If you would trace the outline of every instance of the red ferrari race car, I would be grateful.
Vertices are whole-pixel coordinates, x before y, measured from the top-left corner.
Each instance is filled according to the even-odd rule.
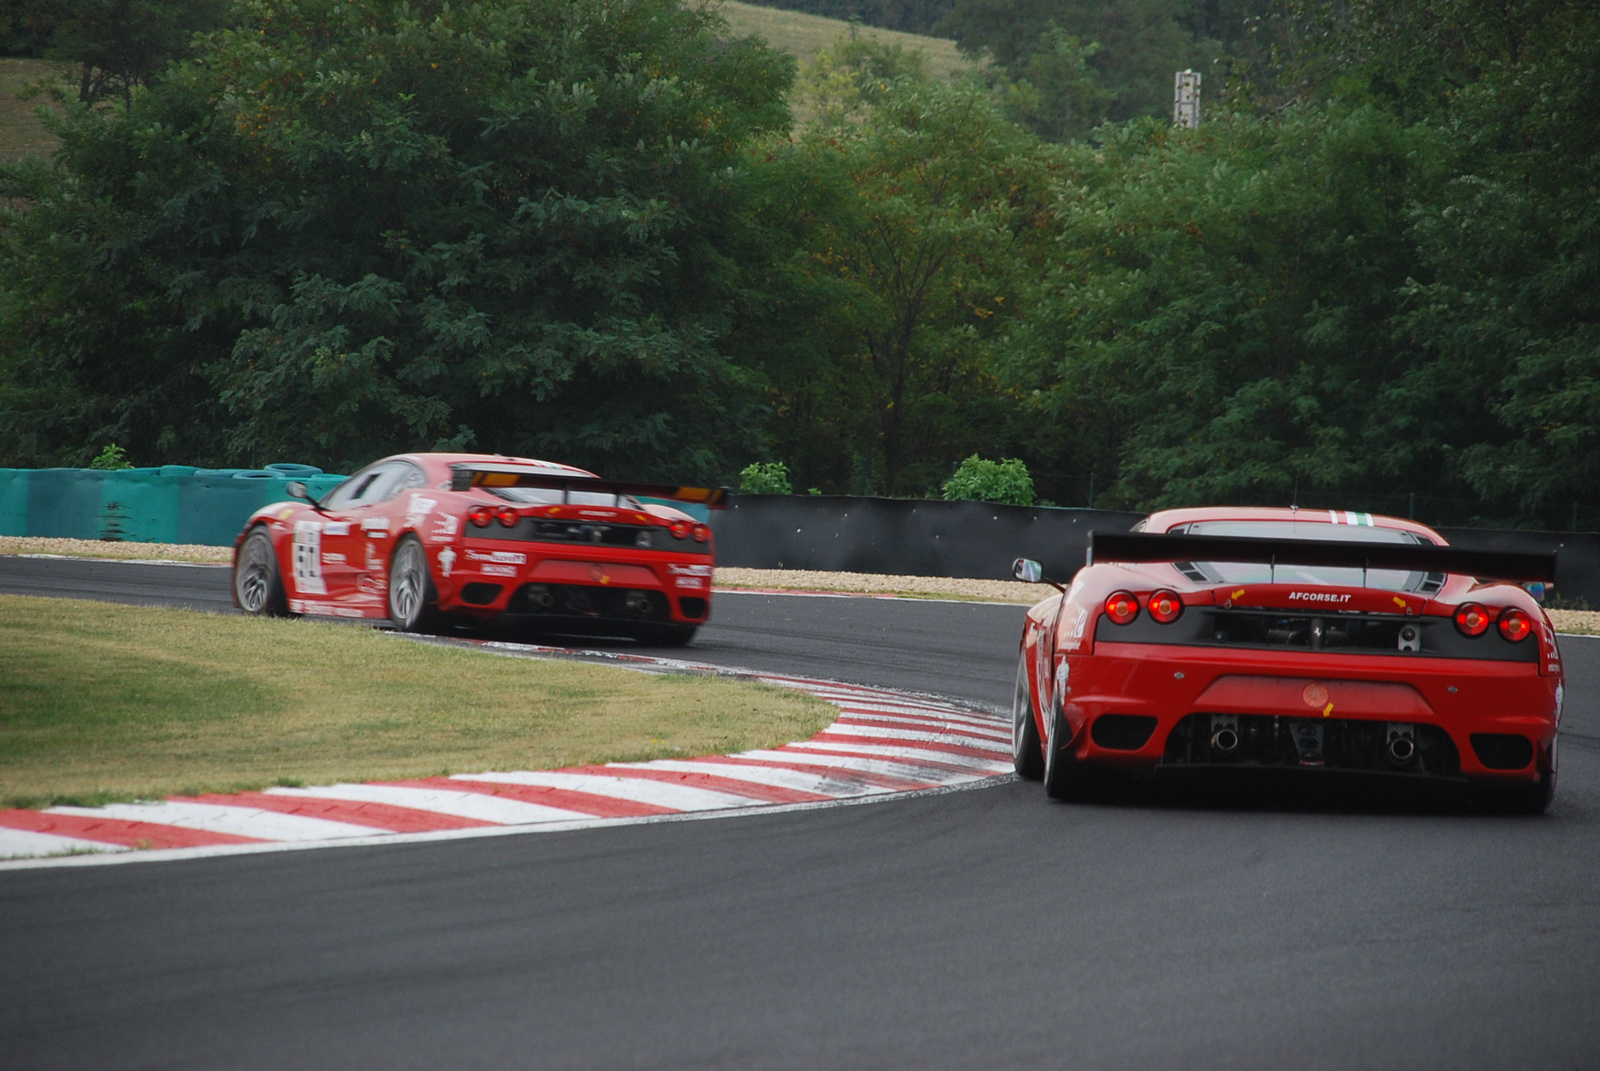
[[[1498,810],[1543,813],[1554,794],[1564,683],[1556,634],[1538,602],[1519,582],[1554,582],[1554,555],[1484,552],[1449,547],[1435,531],[1405,520],[1322,510],[1204,508],[1156,512],[1126,533],[1092,533],[1087,564],[1064,590],[1030,608],[1023,630],[1013,712],[1015,770],[1061,800],[1098,798],[1119,771],[1155,775],[1210,771],[1318,770],[1463,784],[1480,802]],[[1040,563],[1019,558],[1014,570],[1018,580],[1043,581]]]
[[[266,506],[251,516],[235,543],[233,586],[235,604],[251,614],[309,614],[388,619],[401,631],[431,630],[456,621],[483,621],[508,615],[540,631],[621,634],[656,645],[682,645],[710,615],[714,543],[709,527],[684,511],[651,499],[675,500],[719,508],[725,495],[722,490],[611,481],[572,466],[505,456],[423,453],[389,457],[364,468],[316,502],[301,483],[288,486],[298,500]]]

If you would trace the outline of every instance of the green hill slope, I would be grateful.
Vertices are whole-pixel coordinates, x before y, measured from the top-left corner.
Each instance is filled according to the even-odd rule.
[[[850,22],[729,0],[717,5],[733,31],[740,35],[758,35],[774,46],[795,55],[803,63],[849,30]],[[955,41],[860,25],[859,33],[890,45],[897,44],[908,50],[917,49],[926,54],[929,73],[940,78],[949,78],[973,67],[972,62],[958,52]]]

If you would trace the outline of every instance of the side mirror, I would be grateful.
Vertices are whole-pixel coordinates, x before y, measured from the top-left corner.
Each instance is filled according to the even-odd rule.
[[[1534,581],[1526,583],[1522,585],[1537,602],[1544,603],[1548,593],[1546,583]]]
[[[305,483],[301,481],[291,481],[285,487],[286,493],[291,497],[311,501],[311,497]]]
[[[1040,583],[1043,579],[1043,566],[1037,561],[1023,558],[1015,559],[1012,571],[1014,579],[1027,583]]]

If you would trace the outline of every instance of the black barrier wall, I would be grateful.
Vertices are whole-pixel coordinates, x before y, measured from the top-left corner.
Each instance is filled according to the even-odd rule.
[[[728,509],[711,512],[719,566],[773,568],[989,579],[1010,579],[1012,562],[1019,557],[1038,559],[1051,579],[1068,579],[1084,562],[1089,530],[1126,531],[1144,514],[1118,511],[1020,507],[985,503],[833,496],[731,495]],[[1565,600],[1581,600],[1600,610],[1600,534],[1439,528],[1451,545],[1470,549],[1558,553],[1556,589]]]

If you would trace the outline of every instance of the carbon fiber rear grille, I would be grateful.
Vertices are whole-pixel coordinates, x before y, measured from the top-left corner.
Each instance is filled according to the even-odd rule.
[[[1185,716],[1168,736],[1162,762],[1169,766],[1208,765],[1234,765],[1246,767],[1312,767],[1444,777],[1460,776],[1460,754],[1448,734],[1435,725],[1332,718],[1309,718],[1267,715],[1217,715],[1198,713]],[[1411,739],[1413,752],[1404,762],[1396,762],[1390,753],[1390,743],[1397,733]],[[1224,730],[1234,733],[1233,741],[1216,738]]]
[[[1119,626],[1103,615],[1096,626],[1095,641],[1361,654],[1385,654],[1400,657],[1437,657],[1538,662],[1539,646],[1533,637],[1514,645],[1493,629],[1478,637],[1464,637],[1448,618],[1350,612],[1311,614],[1273,610],[1188,607],[1176,623],[1161,625],[1144,612],[1130,624]]]

